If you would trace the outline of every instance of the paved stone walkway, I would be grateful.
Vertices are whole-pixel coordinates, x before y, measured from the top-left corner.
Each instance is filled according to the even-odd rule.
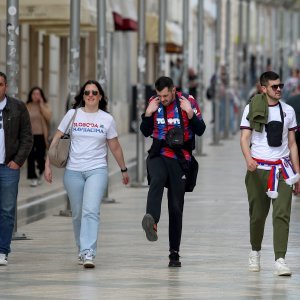
[[[50,216],[36,222],[19,227],[31,240],[14,241],[12,245],[13,251],[9,257],[9,266],[0,268],[0,299],[36,300],[47,299],[97,299],[132,300],[173,299],[299,299],[300,295],[300,198],[293,199],[289,247],[286,260],[293,272],[292,277],[278,277],[273,274],[273,258],[271,214],[267,222],[262,252],[262,270],[258,273],[248,272],[249,237],[248,230],[248,207],[244,184],[245,165],[239,146],[239,136],[230,140],[222,141],[223,146],[211,146],[207,140],[203,151],[208,155],[198,157],[200,168],[197,188],[186,196],[181,254],[182,268],[174,269],[168,268],[168,221],[166,200],[163,204],[162,215],[158,228],[159,240],[153,243],[148,242],[141,227],[141,222],[145,208],[147,188],[128,188],[120,186],[109,194],[118,201],[113,204],[102,205],[101,217],[102,221],[95,269],[84,269],[77,264],[77,251],[74,245],[71,219],[67,217]]]

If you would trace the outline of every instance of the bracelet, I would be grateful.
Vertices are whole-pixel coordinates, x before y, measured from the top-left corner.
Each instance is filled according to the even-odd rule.
[[[121,169],[121,172],[124,173],[128,171],[127,167],[124,168],[126,169]]]

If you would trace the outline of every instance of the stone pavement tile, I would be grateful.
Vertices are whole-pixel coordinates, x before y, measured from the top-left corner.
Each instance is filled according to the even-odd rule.
[[[238,136],[231,140],[222,142],[222,147],[206,146],[207,156],[198,158],[200,166],[198,184],[194,192],[187,195],[185,203],[184,220],[181,253],[182,268],[174,269],[168,268],[168,220],[166,199],[163,200],[161,220],[158,227],[158,241],[153,243],[147,241],[141,226],[141,222],[145,209],[147,188],[121,188],[114,190],[111,194],[118,202],[108,205],[102,205],[100,235],[95,269],[86,270],[77,264],[77,252],[74,245],[71,218],[54,216],[20,227],[32,240],[12,242],[13,251],[9,257],[9,266],[0,268],[0,299],[34,300],[47,299],[123,299],[127,300],[154,299],[166,300],[215,299],[299,299],[300,285],[300,253],[299,249],[300,231],[300,199],[293,200],[289,248],[287,256],[287,261],[293,272],[292,277],[278,277],[273,275],[273,258],[271,217],[268,218],[262,252],[262,270],[258,273],[248,272],[249,237],[248,228],[248,205],[244,186],[245,164],[239,149]]]

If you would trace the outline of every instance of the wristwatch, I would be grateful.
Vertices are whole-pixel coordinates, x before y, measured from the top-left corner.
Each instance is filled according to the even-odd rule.
[[[127,167],[124,168],[126,169],[121,169],[121,172],[124,173],[128,171]]]

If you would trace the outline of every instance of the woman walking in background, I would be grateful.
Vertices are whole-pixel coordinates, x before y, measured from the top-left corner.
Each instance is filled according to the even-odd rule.
[[[30,117],[34,141],[32,149],[28,157],[27,164],[27,176],[30,181],[31,179],[31,186],[36,187],[41,181],[45,166],[45,160],[46,150],[48,146],[49,127],[51,118],[51,111],[48,104],[45,96],[42,89],[38,87],[33,87],[28,94],[27,107]],[[37,173],[36,166],[38,170],[38,175]]]
[[[71,143],[68,160],[64,176],[64,183],[71,205],[74,234],[79,253],[78,257],[79,261],[86,268],[95,268],[94,259],[96,254],[98,234],[100,222],[100,205],[107,189],[108,179],[107,152],[107,146],[109,147],[120,168],[123,184],[127,184],[129,180],[126,166],[124,161],[123,152],[118,140],[115,122],[112,116],[106,111],[107,103],[103,89],[97,81],[89,80],[82,87],[79,93],[75,98],[75,102],[73,109],[69,110],[59,125],[52,142],[53,144],[62,137],[65,132],[70,132],[68,126],[71,119],[75,116],[72,128],[71,137]],[[47,158],[45,168],[45,178],[48,182],[52,183],[52,173],[49,158]]]

